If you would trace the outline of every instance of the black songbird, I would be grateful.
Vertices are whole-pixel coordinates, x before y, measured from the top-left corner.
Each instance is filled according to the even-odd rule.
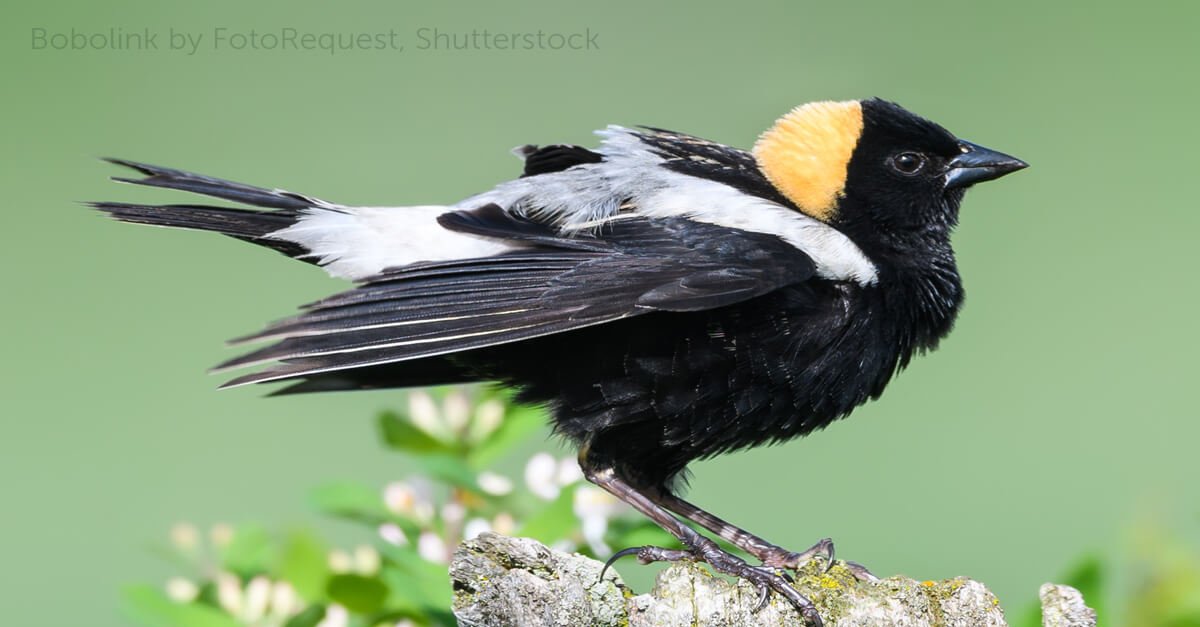
[[[826,540],[801,553],[784,550],[693,505],[676,495],[677,480],[692,460],[809,434],[881,394],[887,382],[919,352],[932,349],[949,331],[964,298],[950,237],[966,187],[1027,167],[1019,160],[963,140],[891,102],[873,100],[807,103],[783,116],[746,151],[662,129],[609,127],[596,150],[571,145],[523,146],[514,151],[525,160],[523,176],[450,206],[365,207],[341,205],[286,191],[259,188],[172,169],[113,159],[145,176],[123,182],[195,192],[264,209],[98,202],[92,205],[121,221],[214,231],[277,250],[357,283],[354,288],[304,307],[302,312],[238,341],[271,343],[219,366],[225,368],[271,364],[225,385],[290,381],[279,393],[386,388],[487,381],[514,387],[522,401],[551,408],[555,430],[577,445],[584,476],[658,523],[682,543],[683,551],[644,546],[633,550],[642,561],[695,559],[756,584],[764,600],[769,589],[783,594],[813,625],[821,622],[813,606],[774,569],[795,568],[816,557],[832,562],[832,544]],[[687,520],[739,547],[762,563],[757,567],[724,550],[682,521]]]

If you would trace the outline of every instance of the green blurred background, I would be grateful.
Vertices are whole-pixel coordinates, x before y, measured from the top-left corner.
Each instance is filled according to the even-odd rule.
[[[296,305],[344,287],[318,271],[242,243],[203,234],[152,230],[109,222],[74,203],[90,199],[182,201],[182,195],[108,184],[115,169],[93,158],[113,154],[357,204],[448,203],[516,174],[518,163],[506,150],[521,143],[591,142],[590,130],[612,123],[661,125],[745,147],[778,115],[802,101],[878,96],[896,100],[967,138],[1027,159],[1030,170],[969,193],[956,241],[970,298],[955,333],[935,355],[918,360],[877,403],[807,440],[696,464],[692,499],[781,543],[799,547],[832,535],[842,555],[885,573],[932,579],[964,574],[988,583],[1008,608],[1020,608],[1079,555],[1095,550],[1120,557],[1130,528],[1148,519],[1194,539],[1200,530],[1196,456],[1200,425],[1193,402],[1197,341],[1196,79],[1200,9],[1186,3],[850,3],[570,3],[218,2],[179,4],[147,2],[46,2],[4,7],[3,228],[4,343],[0,486],[4,497],[0,594],[7,624],[118,625],[117,590],[124,582],[160,580],[170,569],[150,549],[176,520],[324,524],[304,505],[307,488],[334,477],[378,484],[406,473],[406,462],[375,444],[371,415],[399,401],[393,392],[262,399],[263,388],[218,392],[204,368],[231,355],[221,342],[291,312]],[[211,50],[212,30],[398,32],[406,51]],[[595,49],[583,51],[415,50],[417,29],[596,33]],[[33,50],[33,30],[159,32],[158,50]],[[208,39],[195,55],[166,49],[171,28]]]

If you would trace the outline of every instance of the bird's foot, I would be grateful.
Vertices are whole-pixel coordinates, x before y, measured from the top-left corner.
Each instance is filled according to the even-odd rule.
[[[706,541],[689,550],[681,550],[652,546],[631,547],[615,553],[605,565],[605,569],[619,558],[630,555],[636,555],[639,563],[691,561],[706,563],[717,572],[743,579],[754,585],[758,593],[758,600],[754,610],[760,609],[765,605],[772,590],[780,594],[792,604],[811,627],[821,627],[823,623],[813,603],[792,586],[790,577],[768,566],[755,566],[721,548],[711,541]]]
[[[835,562],[835,549],[833,541],[829,538],[823,538],[811,547],[799,553],[790,551],[777,546],[773,546],[757,555],[763,566],[798,571],[811,561],[815,559],[820,559],[824,565],[821,573],[827,573]],[[863,581],[879,581],[879,578],[872,573],[865,567],[855,562],[843,561],[844,565],[856,579]]]

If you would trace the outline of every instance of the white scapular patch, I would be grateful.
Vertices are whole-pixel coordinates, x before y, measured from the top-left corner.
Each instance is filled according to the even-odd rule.
[[[850,280],[866,286],[878,280],[875,266],[851,240],[831,226],[785,206],[740,191],[728,185],[674,172],[662,166],[662,160],[628,128],[611,126],[597,133],[604,139],[597,151],[605,157],[603,162],[578,165],[567,170],[512,180],[450,206],[374,207],[338,207],[332,210],[313,209],[294,225],[267,236],[302,244],[334,276],[360,280],[389,268],[417,262],[489,256],[520,248],[518,243],[450,231],[437,224],[437,216],[450,211],[467,210],[494,203],[504,209],[554,221],[564,232],[592,229],[609,220],[635,216],[682,217],[727,227],[776,235],[812,257],[819,276],[832,280]],[[623,202],[634,207],[634,213],[620,213]]]
[[[606,221],[626,216],[681,217],[747,231],[775,234],[813,258],[819,276],[832,280],[850,280],[866,286],[877,281],[877,268],[847,236],[827,224],[780,204],[742,192],[725,184],[679,173],[661,166],[663,159],[655,154],[628,128],[611,126],[597,133],[604,139],[597,151],[605,157],[604,162],[579,165],[564,171],[508,181],[486,192],[457,203],[456,208],[466,209],[492,203],[513,211],[527,211],[554,220],[566,231],[594,228]],[[619,214],[621,204],[628,201],[635,207],[634,213]]]
[[[447,206],[368,207],[339,207],[333,210],[315,208],[310,210],[293,226],[271,233],[266,237],[298,243],[311,251],[309,256],[316,259],[332,276],[354,280],[370,277],[386,269],[423,261],[438,261],[495,255],[517,248],[513,244],[494,239],[446,230],[437,223],[437,217],[455,209]]]

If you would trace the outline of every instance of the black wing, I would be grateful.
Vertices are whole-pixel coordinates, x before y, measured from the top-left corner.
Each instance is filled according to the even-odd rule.
[[[414,264],[383,273],[350,290],[307,306],[302,314],[276,323],[243,341],[278,339],[276,343],[218,366],[223,369],[267,362],[280,362],[264,370],[232,380],[228,386],[306,377],[323,373],[439,356],[536,338],[655,311],[698,311],[731,305],[813,277],[814,265],[804,253],[772,235],[741,231],[680,218],[662,219],[634,218],[615,220],[593,236],[557,237],[549,228],[489,206],[475,211],[446,214],[441,221],[447,228],[525,242],[529,248],[496,257]]]

